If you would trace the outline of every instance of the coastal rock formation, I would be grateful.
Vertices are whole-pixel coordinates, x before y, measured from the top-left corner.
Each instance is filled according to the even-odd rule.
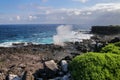
[[[71,75],[68,70],[68,62],[66,60],[62,60],[61,63],[61,65],[57,63],[53,60],[49,60],[51,61],[46,61],[42,64],[46,66],[43,67],[43,69],[40,69],[35,72],[37,73],[34,73],[35,79],[36,80],[70,80],[71,79]]]
[[[119,42],[120,41],[120,37],[116,37],[109,42],[112,43]]]
[[[120,26],[92,26],[91,32],[95,34],[109,35],[111,35],[120,34]]]
[[[58,67],[54,60],[49,60],[51,61],[46,61],[44,64],[44,69],[47,76],[48,77],[53,77],[57,74],[58,68]]]
[[[27,80],[70,80],[71,78],[68,67],[68,64],[72,59],[73,58],[78,55],[83,54],[83,53],[92,51],[93,52],[100,51],[102,47],[111,42],[113,43],[117,41],[120,41],[120,36],[114,35],[116,36],[110,35],[105,36],[103,35],[95,35],[95,36],[88,40],[83,40],[83,42],[68,42],[64,43],[67,45],[63,46],[60,46],[52,44],[38,44],[38,45],[30,43],[27,45],[15,44],[14,47],[0,47],[0,80],[4,80],[6,77],[6,76],[10,77],[11,75],[15,75],[17,76],[13,76],[12,79],[18,76],[19,78],[22,74],[23,76],[23,78]],[[24,75],[21,73],[26,72]]]

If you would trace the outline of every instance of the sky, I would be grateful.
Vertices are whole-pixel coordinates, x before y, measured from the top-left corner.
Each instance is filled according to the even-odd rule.
[[[95,25],[120,25],[120,0],[1,0],[0,3],[0,24],[78,24]]]

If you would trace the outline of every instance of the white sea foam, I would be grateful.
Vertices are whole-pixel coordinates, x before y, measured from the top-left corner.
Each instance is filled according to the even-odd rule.
[[[57,30],[57,34],[53,36],[53,38],[54,44],[59,45],[64,45],[64,42],[76,42],[76,41],[80,42],[84,39],[90,39],[92,35],[93,34],[85,34],[81,32],[77,31],[75,31],[73,30],[71,25],[62,25],[58,26],[56,30]]]
[[[13,43],[18,44],[23,42],[19,42],[15,41],[17,42],[8,42],[0,43],[0,47],[14,47],[13,44]],[[24,44],[25,45],[27,45],[26,41]]]
[[[5,43],[1,43],[0,46],[1,47],[14,47],[12,46],[13,42],[3,42]]]

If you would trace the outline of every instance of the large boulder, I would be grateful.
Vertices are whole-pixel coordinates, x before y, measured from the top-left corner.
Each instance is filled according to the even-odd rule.
[[[61,63],[61,67],[63,72],[67,72],[68,70],[68,64],[66,60],[62,60]]]
[[[45,73],[47,74],[47,77],[51,77],[49,78],[54,77],[56,77],[54,76],[58,73],[57,72],[59,69],[57,65],[57,62],[56,64],[54,60],[49,60],[51,61],[46,61],[44,64]]]

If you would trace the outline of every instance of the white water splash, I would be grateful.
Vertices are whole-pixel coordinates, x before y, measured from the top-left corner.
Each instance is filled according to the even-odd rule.
[[[56,30],[57,30],[57,34],[53,36],[53,40],[55,45],[59,45],[64,46],[64,42],[76,42],[76,41],[80,42],[84,39],[90,39],[92,35],[93,34],[85,34],[81,32],[79,32],[73,31],[73,29],[72,25],[62,25],[58,26]]]

